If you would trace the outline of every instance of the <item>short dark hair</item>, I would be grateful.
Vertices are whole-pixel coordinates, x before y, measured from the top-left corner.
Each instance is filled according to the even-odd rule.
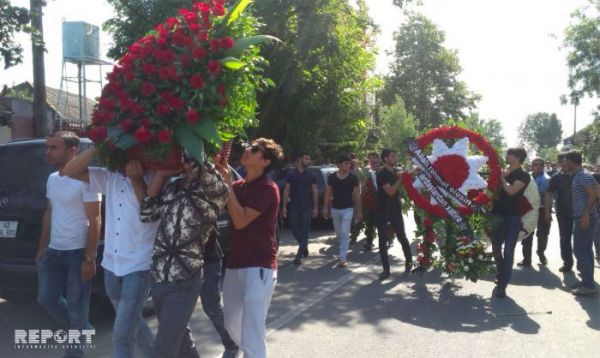
[[[297,153],[294,159],[295,160],[299,160],[299,159],[304,157],[305,156],[309,156],[311,155],[307,152],[305,151],[301,151]]]
[[[375,152],[370,152],[368,155],[368,157],[374,157],[372,156],[379,158],[379,155]]]
[[[559,153],[557,157],[558,161],[561,161],[566,160],[566,153]]]
[[[518,147],[514,147],[516,148],[509,148],[507,151],[507,155],[511,155],[517,157],[522,165],[527,157],[527,153],[524,148]]]
[[[575,164],[576,165],[581,166],[583,160],[581,152],[574,150],[573,151],[569,151],[569,152],[565,154],[565,159]]]
[[[263,158],[267,160],[270,160],[270,164],[264,169],[264,173],[270,172],[275,165],[281,160],[282,160],[284,156],[282,147],[273,140],[261,137],[256,139],[252,141],[252,145],[257,144],[265,150],[262,154]]]
[[[390,154],[395,153],[396,153],[396,151],[392,149],[388,148],[383,148],[381,152],[381,160],[384,161],[385,161],[385,157],[386,159]]]
[[[541,162],[542,165],[545,165],[546,161],[545,163],[544,159],[540,158],[536,158],[532,160],[531,163],[532,165],[537,162]]]
[[[60,137],[64,142],[67,148],[70,148],[74,147],[77,149],[79,148],[80,140],[79,136],[74,132],[72,131],[57,131],[52,133],[50,136],[53,137]]]
[[[336,163],[339,164],[340,164],[347,161],[351,161],[351,157],[349,155],[345,154],[339,154],[336,158]]]

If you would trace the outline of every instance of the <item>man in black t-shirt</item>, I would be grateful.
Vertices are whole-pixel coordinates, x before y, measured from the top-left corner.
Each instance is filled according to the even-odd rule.
[[[385,167],[376,174],[377,180],[377,211],[376,216],[379,244],[379,249],[383,270],[379,277],[382,281],[390,276],[390,268],[388,254],[388,223],[390,223],[397,237],[401,244],[405,258],[405,265],[407,273],[412,267],[412,255],[409,242],[405,232],[403,219],[400,202],[399,188],[401,184],[400,174],[395,171],[396,159],[396,152],[390,149],[383,149],[380,155]]]
[[[563,265],[558,271],[566,273],[571,272],[574,261],[573,259],[572,238],[573,229],[572,206],[572,195],[571,191],[573,176],[568,170],[566,163],[565,155],[561,154],[558,158],[561,169],[558,173],[551,177],[546,193],[545,198],[546,203],[545,210],[546,221],[550,222],[551,218],[552,203],[555,198],[556,202],[555,205],[556,216],[559,228],[560,246],[561,257],[563,261]]]
[[[530,175],[524,171],[521,167],[527,155],[526,151],[521,148],[512,148],[507,151],[506,159],[508,166],[502,173],[501,184],[493,203],[492,212],[494,216],[494,229],[492,241],[493,252],[498,271],[497,280],[497,284],[494,295],[499,298],[506,298],[506,288],[511,278],[514,259],[514,254],[521,225],[521,209],[520,204],[525,190],[531,179]]]
[[[349,237],[351,228],[352,220],[358,221],[362,221],[362,211],[360,197],[360,189],[358,177],[351,172],[351,158],[346,155],[341,155],[337,157],[338,171],[329,175],[325,192],[323,214],[326,219],[331,216],[336,234],[340,241],[340,258],[339,267],[347,267],[346,259],[349,243]],[[356,210],[353,209],[356,204]]]

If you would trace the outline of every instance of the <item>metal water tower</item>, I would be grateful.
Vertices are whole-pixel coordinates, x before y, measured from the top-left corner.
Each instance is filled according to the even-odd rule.
[[[102,88],[102,65],[111,65],[111,63],[100,59],[100,50],[99,27],[80,21],[68,22],[63,20],[62,26],[63,40],[63,58],[61,82],[56,107],[59,113],[64,116],[68,111],[70,100],[69,83],[77,83],[78,91],[78,96],[77,100],[79,112],[79,121],[85,122],[89,121],[87,103],[87,83],[93,83],[99,85],[100,89]],[[87,79],[86,66],[97,66],[99,77],[96,79]],[[73,70],[71,65],[76,65],[77,75],[72,75]],[[60,117],[60,124],[61,129],[64,117]]]

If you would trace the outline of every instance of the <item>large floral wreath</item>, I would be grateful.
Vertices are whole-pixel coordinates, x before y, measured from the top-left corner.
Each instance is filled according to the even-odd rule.
[[[432,152],[427,157],[432,169],[448,184],[469,199],[472,205],[467,207],[446,190],[440,190],[451,205],[466,221],[473,230],[468,236],[450,219],[447,212],[426,188],[417,175],[410,172],[403,173],[403,185],[408,196],[420,210],[418,215],[422,221],[417,235],[421,237],[417,246],[418,251],[417,259],[421,267],[427,268],[435,264],[451,274],[461,274],[474,281],[491,269],[491,258],[485,254],[486,243],[484,238],[491,228],[484,210],[490,207],[492,195],[500,181],[501,172],[497,153],[485,138],[475,132],[458,126],[436,128],[415,140],[422,152]],[[426,170],[419,161],[413,160],[420,170]],[[433,257],[436,251],[442,253],[437,257]],[[473,210],[474,206],[481,210]]]

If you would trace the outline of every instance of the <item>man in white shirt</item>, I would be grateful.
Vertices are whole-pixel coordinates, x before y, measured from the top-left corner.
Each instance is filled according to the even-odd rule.
[[[46,141],[46,158],[48,163],[57,167],[58,171],[51,174],[47,181],[47,207],[43,218],[41,235],[36,258],[38,265],[38,303],[65,329],[83,330],[88,328],[91,287],[90,281],[96,273],[95,263],[97,244],[100,232],[100,204],[102,199],[99,193],[91,191],[89,185],[65,176],[63,172],[64,166],[77,155],[80,139],[72,132],[55,132]],[[84,355],[83,347],[69,347],[65,356],[76,357]]]
[[[102,265],[104,269],[105,289],[116,313],[113,331],[113,356],[117,358],[133,356],[135,343],[146,357],[152,354],[153,335],[142,315],[144,305],[148,297],[151,281],[150,266],[152,262],[152,252],[158,223],[141,223],[140,218],[140,203],[145,195],[147,178],[139,174],[142,170],[140,163],[136,161],[128,162],[124,174],[120,172],[111,172],[106,169],[89,166],[95,154],[95,149],[91,148],[80,154],[64,168],[66,175],[90,184],[91,189],[99,191],[106,196],[105,211],[105,241]],[[132,186],[132,180],[141,180],[140,185]]]

